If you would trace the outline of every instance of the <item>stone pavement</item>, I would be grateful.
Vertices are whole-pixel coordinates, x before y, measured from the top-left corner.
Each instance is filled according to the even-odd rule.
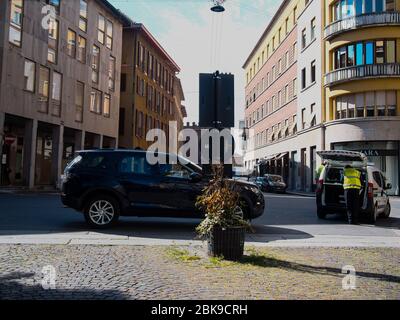
[[[160,246],[43,245],[4,245],[0,246],[0,299],[212,299],[400,299],[400,249],[302,248],[259,248],[249,247],[244,260],[240,263],[233,263],[205,257],[204,248],[197,246],[170,247]],[[344,276],[341,268],[346,265],[353,265],[357,273],[355,290],[343,290],[342,283]],[[42,288],[43,268],[49,265],[55,268],[55,289],[46,290]]]

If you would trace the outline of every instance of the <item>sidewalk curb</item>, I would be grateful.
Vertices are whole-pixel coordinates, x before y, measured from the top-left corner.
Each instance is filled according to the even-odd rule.
[[[292,191],[287,191],[286,193],[289,195],[293,195],[306,197],[311,198],[315,198],[315,194],[313,193],[307,193]]]
[[[0,194],[23,195],[31,195],[29,194],[36,195],[34,194],[43,195],[49,194],[52,195],[58,195],[62,192],[58,190],[54,190],[48,189],[50,190],[42,189],[1,189],[0,187]]]

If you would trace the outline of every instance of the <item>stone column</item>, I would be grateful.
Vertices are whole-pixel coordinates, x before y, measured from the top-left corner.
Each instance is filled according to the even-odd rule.
[[[37,139],[38,125],[38,120],[34,119],[32,120],[27,120],[25,123],[24,144],[23,149],[24,154],[23,159],[23,167],[24,181],[25,185],[32,189],[35,184],[35,174],[36,152]]]
[[[76,131],[75,136],[75,143],[74,150],[77,151],[84,150],[85,146],[85,131],[81,130],[83,131]]]
[[[60,178],[62,171],[62,164],[64,144],[64,126],[60,125],[53,128],[52,133],[52,180],[57,189],[60,187]]]
[[[5,136],[4,131],[5,114],[4,112],[0,112],[0,181],[1,183],[2,175],[2,161],[3,155],[2,153],[4,141]]]

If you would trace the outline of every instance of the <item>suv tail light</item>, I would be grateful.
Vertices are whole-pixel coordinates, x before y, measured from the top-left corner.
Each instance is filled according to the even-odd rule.
[[[373,183],[368,183],[368,198],[371,199],[373,198],[373,194],[374,190],[373,191],[374,187],[373,189]]]
[[[324,181],[323,179],[319,179],[317,183],[316,193],[322,193]]]

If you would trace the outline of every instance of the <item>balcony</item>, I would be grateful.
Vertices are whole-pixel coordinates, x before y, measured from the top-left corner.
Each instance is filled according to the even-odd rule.
[[[359,28],[367,27],[371,26],[390,25],[400,25],[400,12],[383,12],[379,13],[372,13],[355,16],[343,19],[335,22],[327,26],[324,31],[324,36],[326,40],[328,40],[339,34],[352,30]]]
[[[400,64],[396,63],[389,64],[383,64],[363,65],[344,68],[336,70],[325,75],[325,79],[324,80],[325,86],[331,86],[343,82],[369,78],[381,78],[400,77]]]

